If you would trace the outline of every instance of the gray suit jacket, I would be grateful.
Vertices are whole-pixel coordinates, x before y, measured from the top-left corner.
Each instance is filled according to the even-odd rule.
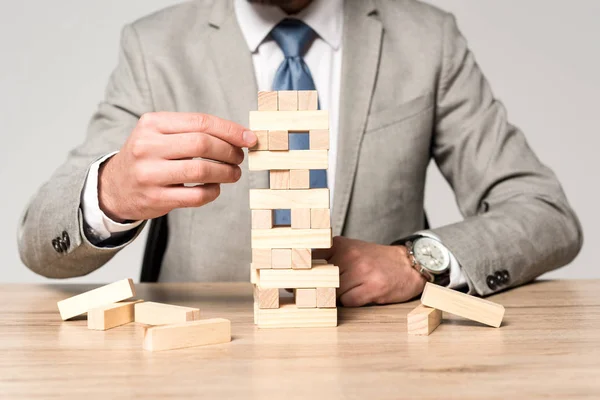
[[[332,217],[333,233],[385,245],[424,228],[423,200],[426,170],[432,158],[454,190],[465,221],[432,230],[456,256],[466,274],[471,290],[483,295],[493,292],[486,283],[486,277],[500,270],[509,270],[511,281],[497,290],[523,283],[573,260],[582,244],[581,228],[554,174],[540,162],[528,146],[522,132],[508,123],[503,105],[494,98],[452,16],[426,4],[410,0],[347,0],[345,10],[344,43],[338,164]],[[29,205],[20,225],[19,243],[22,260],[32,270],[47,277],[64,278],[87,274],[102,266],[125,245],[111,248],[96,248],[83,235],[80,196],[89,165],[103,155],[120,148],[142,114],[154,111],[204,112],[247,125],[249,111],[256,109],[256,86],[250,54],[233,13],[231,1],[205,0],[181,4],[144,18],[124,28],[120,61],[108,84],[105,99],[91,121],[85,142],[70,153],[67,160],[38,192]],[[178,209],[169,214],[170,238],[163,265],[160,281],[224,281],[249,279],[250,235],[249,187],[266,186],[266,174],[245,174],[238,184],[224,185],[219,200],[199,209]],[[67,252],[59,255],[53,248],[52,239],[67,231],[72,241]]]

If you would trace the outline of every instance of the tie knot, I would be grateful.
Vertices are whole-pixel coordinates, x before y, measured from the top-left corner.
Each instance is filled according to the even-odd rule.
[[[286,58],[295,57],[302,57],[312,40],[315,38],[316,34],[308,25],[301,21],[296,19],[285,19],[272,29],[271,34],[272,38],[276,41]]]

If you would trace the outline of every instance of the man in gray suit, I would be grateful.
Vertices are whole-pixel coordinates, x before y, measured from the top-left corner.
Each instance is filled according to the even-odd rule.
[[[494,96],[451,15],[414,0],[276,0],[268,1],[226,0],[200,0],[166,9],[124,27],[119,63],[110,80],[105,99],[91,121],[87,137],[30,202],[20,227],[19,244],[22,260],[32,270],[47,277],[64,278],[89,274],[134,240],[146,221],[169,213],[169,235],[160,281],[208,281],[249,280],[250,238],[249,187],[267,186],[267,174],[248,174],[243,149],[253,146],[257,137],[245,128],[249,111],[256,108],[256,91],[273,89],[275,82],[288,82],[278,88],[298,89],[296,82],[308,82],[319,90],[321,108],[331,111],[331,167],[325,180],[332,191],[333,248],[320,254],[341,268],[340,302],[348,306],[406,301],[420,294],[427,280],[484,295],[528,282],[543,273],[571,262],[582,245],[582,230],[554,174],[536,158],[519,129],[509,124],[504,107]],[[465,221],[433,229],[426,229],[423,204],[426,169],[432,158],[454,190]],[[295,66],[286,78],[284,65]],[[204,183],[194,188],[183,184]]]

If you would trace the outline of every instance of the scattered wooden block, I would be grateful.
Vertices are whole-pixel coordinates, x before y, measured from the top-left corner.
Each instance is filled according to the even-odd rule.
[[[296,208],[291,210],[291,229],[311,229],[311,209],[307,208]]]
[[[289,135],[287,130],[272,130],[268,132],[269,147],[269,151],[285,151],[289,150]]]
[[[252,251],[252,264],[254,267],[254,269],[268,269],[272,268],[272,252],[270,248],[261,249],[253,248]]]
[[[413,310],[407,315],[407,324],[408,334],[415,335],[428,335],[440,325],[442,318],[442,311],[438,309],[428,307],[421,304]]]
[[[88,329],[93,330],[108,330],[134,321],[134,305],[144,300],[135,300],[116,303],[88,310],[87,323]]]
[[[200,319],[200,310],[195,308],[152,302],[144,302],[142,303],[135,304],[135,322],[150,325],[162,325],[179,323],[198,320]]]
[[[259,91],[258,94],[258,111],[278,111],[278,95],[276,91]]]
[[[262,209],[263,210],[255,209],[252,212],[252,229],[269,229],[273,228],[273,214],[272,210],[268,210]]]
[[[336,308],[336,288],[316,288],[316,299],[318,308]]]
[[[254,299],[257,304],[259,309],[275,309],[279,308],[279,289],[275,288],[262,288],[255,285],[254,292]]]
[[[290,150],[288,151],[257,151],[248,153],[248,163],[250,171],[276,170],[323,169],[328,169],[328,150]],[[271,139],[269,139],[269,144],[270,150],[272,145]]]
[[[292,269],[310,269],[312,266],[311,258],[312,252],[309,248],[304,249],[294,248],[292,251]]]
[[[300,131],[308,131],[316,129],[329,129],[329,115],[328,111],[319,110],[315,111],[250,111],[249,118],[249,128],[252,130],[277,130]]]
[[[259,328],[291,328],[314,327],[333,327],[337,326],[337,308],[298,308],[294,304],[286,302],[292,299],[281,299],[280,306],[278,309],[257,309],[255,314],[256,322]]]
[[[317,297],[316,288],[300,288],[295,290],[295,301],[296,307],[301,308],[317,308]]]
[[[329,129],[314,129],[309,131],[309,146],[310,150],[329,150],[330,146]]]
[[[270,176],[269,181],[271,190],[289,190],[290,182],[290,170],[270,170]]]
[[[269,150],[268,143],[268,131],[263,130],[261,131],[254,131],[254,132],[257,137],[257,144],[253,147],[248,149],[251,151],[264,151]]]
[[[293,289],[300,288],[314,288],[325,287],[330,288],[335,287],[339,287],[339,268],[332,265],[321,265],[319,266],[314,266],[310,269],[267,269],[259,271],[259,277],[261,288],[289,288]]]
[[[427,283],[422,294],[421,301],[425,306],[438,309],[467,319],[472,320],[494,327],[500,327],[505,311],[504,306],[492,302],[437,285],[431,283]]]
[[[220,318],[216,318],[169,325],[157,326],[147,328],[144,333],[143,348],[150,351],[158,351],[192,347],[215,344],[226,343],[231,341],[231,324],[229,320]]]
[[[298,111],[298,91],[278,91],[278,100],[279,104],[278,111]]]
[[[310,219],[311,219],[310,227],[314,229],[325,229],[331,227],[330,216],[330,208],[320,208],[322,209],[312,208],[311,213]]]
[[[272,269],[288,269],[292,268],[292,263],[291,259],[292,257],[292,253],[291,249],[280,249],[272,248]]]
[[[290,170],[290,189],[310,189],[310,172],[307,168],[303,170]]]
[[[251,189],[250,189],[250,197],[249,202],[251,210],[294,209],[329,208],[329,189],[310,189],[288,190]]]
[[[332,242],[331,229],[291,229],[291,227],[277,227],[272,229],[258,230],[251,230],[251,238],[252,248],[269,248],[273,249],[280,248],[301,248],[324,249],[331,248]]]
[[[318,94],[316,90],[311,91],[298,91],[298,110],[302,111],[311,110],[318,110]]]
[[[62,319],[66,320],[88,312],[88,310],[108,305],[131,298],[135,296],[135,290],[132,279],[124,279],[72,297],[66,299],[58,302],[57,305]]]

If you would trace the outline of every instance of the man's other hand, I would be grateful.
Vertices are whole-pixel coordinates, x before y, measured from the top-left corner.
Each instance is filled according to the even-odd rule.
[[[338,291],[338,297],[344,306],[357,307],[372,303],[377,304],[397,303],[407,301],[422,293],[426,281],[424,277],[412,267],[407,253],[407,249],[403,246],[387,246],[341,237],[334,237],[332,249],[313,251],[313,259],[324,259],[340,268],[340,287]]]
[[[220,183],[236,183],[241,177],[240,165],[244,158],[243,147],[252,147],[257,141],[255,134],[238,124],[209,115],[197,113],[161,113],[144,114],[121,150],[101,167],[99,178],[99,200],[101,209],[112,219],[119,222],[130,220],[146,220],[161,216],[176,208],[198,207],[214,201],[220,195]],[[183,184],[204,184],[192,187]]]

